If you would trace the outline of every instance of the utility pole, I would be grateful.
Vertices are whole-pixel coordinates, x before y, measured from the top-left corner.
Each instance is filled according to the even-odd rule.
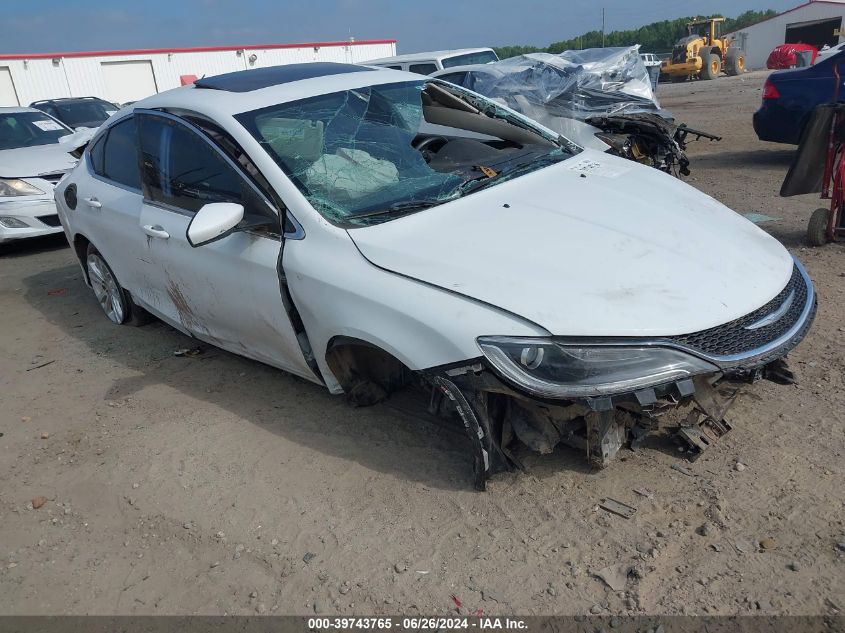
[[[606,47],[605,46],[605,9],[603,6],[602,11],[602,48]]]

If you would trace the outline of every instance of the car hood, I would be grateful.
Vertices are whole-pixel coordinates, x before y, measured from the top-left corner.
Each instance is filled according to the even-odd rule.
[[[589,336],[679,335],[703,330],[745,315],[774,298],[789,281],[794,263],[782,244],[711,197],[662,172],[598,152],[585,151],[568,160],[425,211],[371,227],[350,229],[349,234],[364,257],[376,266],[482,301],[530,320],[556,335]]]
[[[0,151],[0,177],[14,178],[33,177],[45,174],[53,174],[66,171],[74,167],[78,160],[67,152],[72,148],[63,143],[55,143],[51,144],[5,150]]]

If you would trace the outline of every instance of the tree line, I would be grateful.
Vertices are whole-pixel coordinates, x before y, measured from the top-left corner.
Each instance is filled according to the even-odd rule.
[[[671,51],[675,43],[681,36],[686,35],[686,23],[698,16],[656,22],[631,30],[613,31],[605,34],[604,38],[605,46],[612,47],[628,46],[640,44],[642,52],[652,52],[659,53]],[[594,30],[570,39],[552,43],[546,48],[532,46],[516,45],[493,47],[500,59],[535,52],[559,53],[568,50],[602,47],[602,32]],[[769,9],[761,11],[749,10],[734,18],[727,18],[722,28],[724,33],[732,32],[777,15],[775,10]]]

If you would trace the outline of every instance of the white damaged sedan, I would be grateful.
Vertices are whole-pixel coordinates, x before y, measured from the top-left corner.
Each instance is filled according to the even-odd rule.
[[[407,386],[431,390],[431,412],[461,419],[469,434],[477,488],[496,472],[519,467],[521,450],[549,452],[560,443],[579,447],[593,466],[605,466],[622,446],[638,443],[648,432],[672,432],[694,457],[731,429],[724,416],[738,385],[758,379],[792,380],[783,357],[806,335],[817,309],[813,285],[803,268],[775,239],[707,195],[659,171],[579,147],[554,132],[463,88],[408,73],[341,64],[315,63],[252,70],[213,77],[140,101],[114,115],[92,139],[76,169],[57,186],[56,197],[66,234],[105,313],[115,324],[138,320],[147,311],[193,337],[319,383],[357,405],[374,403]]]

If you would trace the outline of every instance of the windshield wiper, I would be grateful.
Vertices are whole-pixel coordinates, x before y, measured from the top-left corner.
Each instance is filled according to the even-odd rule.
[[[543,166],[559,162],[567,157],[546,155],[538,158],[515,166],[511,168],[500,171],[495,175],[490,177],[483,176],[469,180],[459,187],[462,196],[478,191],[507,177],[511,177],[530,168],[538,169]]]
[[[350,219],[369,218],[388,215],[402,215],[429,208],[443,203],[448,201],[448,199],[421,199],[417,200],[411,200],[394,203],[384,208],[369,212],[350,216]]]

